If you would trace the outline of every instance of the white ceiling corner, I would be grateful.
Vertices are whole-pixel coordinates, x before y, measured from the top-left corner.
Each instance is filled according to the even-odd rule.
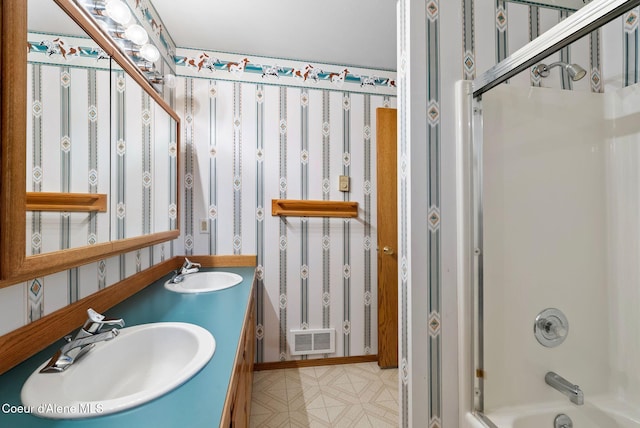
[[[396,70],[396,2],[392,0],[328,0],[312,2],[308,0],[234,0],[230,1],[208,0],[150,0],[160,16],[166,30],[178,47],[199,49],[289,59],[390,70]]]

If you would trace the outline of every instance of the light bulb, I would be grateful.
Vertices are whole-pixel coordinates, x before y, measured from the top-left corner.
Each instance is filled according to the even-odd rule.
[[[107,0],[105,7],[106,14],[113,20],[121,25],[125,26],[130,21],[132,16],[129,8],[123,1],[119,0]]]
[[[157,48],[153,45],[149,44],[144,44],[140,49],[139,53],[141,57],[150,62],[154,62],[158,60],[160,57],[160,53]]]
[[[163,81],[164,85],[169,88],[175,88],[176,86],[176,76],[172,74],[166,74],[165,76],[164,74]]]
[[[131,24],[124,32],[124,36],[128,39],[135,44],[139,45],[143,45],[147,43],[149,39],[147,32],[138,24]]]

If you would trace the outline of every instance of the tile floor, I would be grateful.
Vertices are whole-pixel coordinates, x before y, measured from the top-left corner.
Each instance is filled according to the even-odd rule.
[[[257,428],[333,427],[338,428],[381,428],[398,426],[398,369],[380,369],[376,362],[355,364],[261,371],[255,372],[253,385],[250,426]]]

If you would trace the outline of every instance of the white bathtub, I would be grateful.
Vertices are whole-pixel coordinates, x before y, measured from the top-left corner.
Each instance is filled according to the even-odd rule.
[[[572,419],[574,428],[640,428],[640,409],[627,403],[604,397],[595,399],[591,401],[586,400],[584,406],[577,406],[570,403],[543,403],[536,405],[510,407],[488,412],[486,416],[499,428],[554,428],[554,420],[557,415],[563,413],[567,415]],[[468,428],[485,428],[488,427],[472,414],[467,414]]]

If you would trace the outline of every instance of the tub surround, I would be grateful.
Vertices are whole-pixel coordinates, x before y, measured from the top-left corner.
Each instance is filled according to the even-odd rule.
[[[640,341],[628,328],[637,318],[638,247],[636,238],[638,229],[637,164],[640,133],[636,130],[640,85],[636,85],[603,94],[583,94],[539,88],[519,88],[509,85],[496,88],[483,97],[484,166],[483,185],[484,327],[484,407],[486,416],[498,427],[519,427],[540,426],[540,421],[561,409],[580,426],[637,426],[638,391],[637,358]],[[470,416],[464,413],[479,406],[474,400],[472,380],[476,364],[473,359],[474,338],[470,318],[473,311],[470,289],[473,254],[469,217],[469,186],[470,158],[464,158],[461,150],[459,192],[461,197],[459,229],[461,256],[459,268],[460,382],[461,422]],[[570,322],[570,332],[565,343],[554,349],[540,347],[531,332],[536,313],[547,307],[561,308]],[[579,385],[584,392],[585,405],[577,407],[544,382],[545,373],[551,370]],[[466,139],[465,148],[472,141],[467,130],[461,129],[461,140]],[[466,105],[460,123],[471,116],[471,105]],[[525,129],[527,122],[536,124],[537,132],[532,134]],[[542,206],[550,215],[539,216]],[[547,403],[555,409],[546,412]]]
[[[216,350],[211,360],[201,371],[183,385],[153,401],[129,410],[106,416],[87,419],[63,420],[44,419],[28,414],[10,413],[7,406],[21,406],[20,395],[21,387],[29,375],[59,348],[60,343],[53,344],[0,377],[0,404],[6,404],[0,415],[1,425],[28,427],[68,427],[79,426],[92,428],[120,426],[146,426],[150,424],[157,427],[189,426],[193,427],[212,426],[222,420],[228,393],[233,393],[230,383],[236,362],[237,352],[241,357],[243,352],[238,346],[241,336],[245,333],[245,319],[252,303],[254,267],[225,267],[224,270],[242,275],[243,281],[238,285],[218,292],[193,295],[170,292],[164,288],[164,282],[170,278],[170,274],[164,275],[138,293],[105,312],[108,317],[123,317],[128,326],[154,322],[188,322],[202,326],[212,333],[216,341]],[[210,258],[197,258],[203,261]]]
[[[606,152],[603,95],[541,88],[520,88],[501,85],[482,97],[483,122],[483,253],[484,391],[484,408],[487,414],[500,408],[557,399],[568,402],[567,398],[544,382],[546,372],[553,371],[582,388],[586,400],[607,390],[610,370],[607,356],[610,331],[609,315],[604,301],[608,303],[606,262],[608,254],[606,228]],[[558,348],[547,348],[538,343],[532,331],[536,315],[546,308],[558,308],[568,319],[568,337]]]

